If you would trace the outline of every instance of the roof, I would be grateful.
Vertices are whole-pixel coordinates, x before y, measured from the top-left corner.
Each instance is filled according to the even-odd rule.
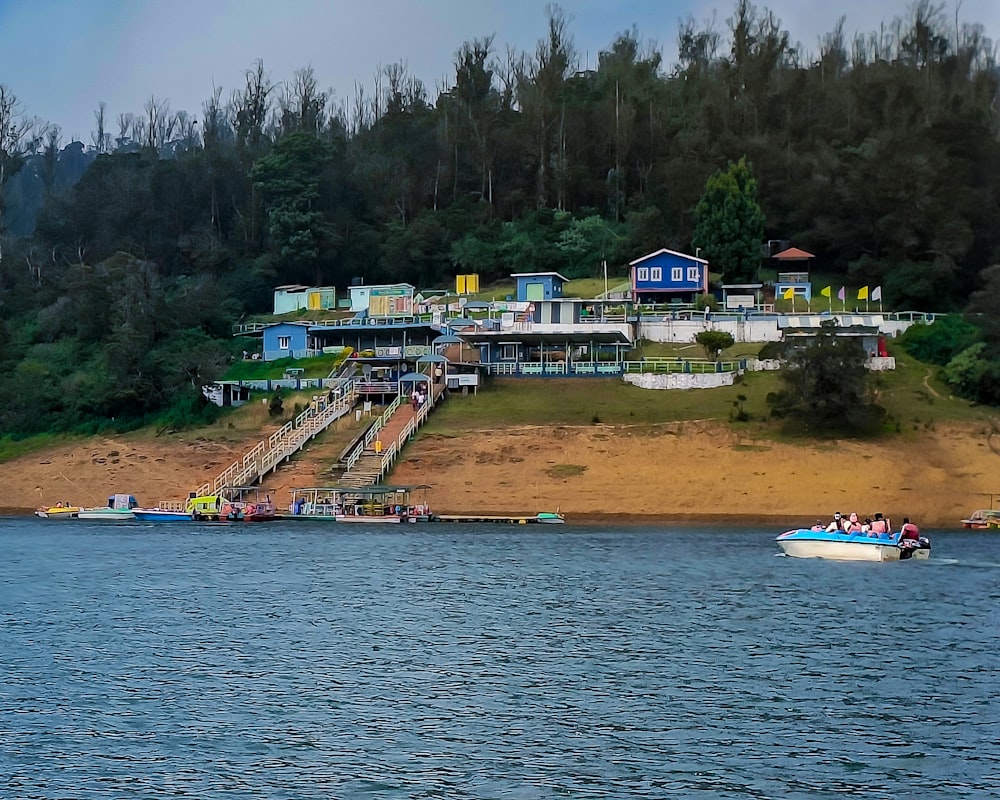
[[[375,497],[398,492],[408,492],[416,490],[432,488],[429,484],[417,484],[415,485],[374,485],[363,487],[339,486],[319,487],[304,487],[291,489],[295,492],[316,492],[350,494],[360,496]]]
[[[840,314],[832,316],[828,314],[812,314],[810,315],[786,315],[779,317],[777,323],[779,328],[816,329],[820,328],[822,324],[835,318],[838,322],[837,330],[860,327],[877,328],[883,323],[883,316],[879,314]]]
[[[629,266],[634,266],[646,260],[662,254],[667,254],[677,256],[688,260],[697,262],[706,265],[710,262],[706,260],[698,257],[664,248],[641,257],[633,261],[629,262]]]
[[[510,277],[516,278],[539,277],[552,276],[557,277],[564,282],[569,282],[569,279],[556,272],[528,272],[526,273],[513,273]]]
[[[805,260],[815,258],[813,254],[795,247],[791,247],[772,256],[773,259],[780,260]]]
[[[632,342],[622,330],[606,326],[602,329],[597,325],[575,326],[575,330],[551,331],[526,331],[516,330],[480,331],[467,337],[471,343],[476,345],[490,343],[502,344],[507,343],[542,344],[554,345],[567,344],[618,344],[631,346]],[[580,330],[585,327],[589,330]]]

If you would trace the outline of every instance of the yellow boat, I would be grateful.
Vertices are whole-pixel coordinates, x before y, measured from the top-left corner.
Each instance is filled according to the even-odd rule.
[[[48,519],[76,519],[79,513],[80,508],[76,506],[57,504],[56,506],[37,508],[34,513],[37,517]]]

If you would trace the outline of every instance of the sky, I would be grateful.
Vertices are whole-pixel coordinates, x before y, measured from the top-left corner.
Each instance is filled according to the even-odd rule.
[[[260,59],[273,83],[289,81],[296,69],[312,66],[321,90],[331,90],[336,101],[350,101],[358,84],[371,88],[376,71],[398,61],[425,84],[432,99],[454,74],[454,55],[464,42],[493,35],[496,52],[501,55],[509,48],[530,53],[546,32],[546,0],[77,0],[0,0],[0,81],[20,99],[22,113],[61,126],[64,142],[76,138],[89,143],[99,102],[107,103],[107,129],[114,131],[113,121],[124,112],[140,113],[151,97],[200,119],[203,102],[220,86],[224,100],[244,83],[244,73]],[[668,69],[675,61],[678,22],[691,16],[699,23],[715,18],[714,28],[725,36],[736,0],[560,0],[582,68],[595,67],[598,52],[609,47],[618,33],[636,28],[641,41],[662,51]],[[773,0],[754,3],[775,13],[793,40],[815,54],[821,36],[831,31],[842,14],[847,35],[871,32],[906,14],[912,0]],[[1000,2],[995,0],[944,1],[946,18],[979,23],[993,42],[1000,40]]]

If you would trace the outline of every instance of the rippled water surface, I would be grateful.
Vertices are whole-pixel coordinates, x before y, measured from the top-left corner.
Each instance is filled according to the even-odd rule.
[[[930,562],[878,565],[796,560],[777,556],[773,531],[670,528],[396,526],[122,526],[0,518],[0,797],[7,798],[602,798],[688,796],[707,798],[977,798],[1000,795],[1000,618],[1000,536],[977,532],[937,534]]]

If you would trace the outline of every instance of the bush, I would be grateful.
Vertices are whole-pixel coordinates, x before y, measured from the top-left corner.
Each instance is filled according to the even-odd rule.
[[[907,353],[921,361],[939,365],[946,365],[957,355],[969,347],[976,341],[978,334],[977,328],[964,320],[959,315],[951,314],[937,319],[933,324],[918,323],[907,329],[897,340]]]
[[[284,413],[283,404],[283,397],[279,388],[272,396],[269,402],[268,409],[269,416],[274,417],[279,417]]]

